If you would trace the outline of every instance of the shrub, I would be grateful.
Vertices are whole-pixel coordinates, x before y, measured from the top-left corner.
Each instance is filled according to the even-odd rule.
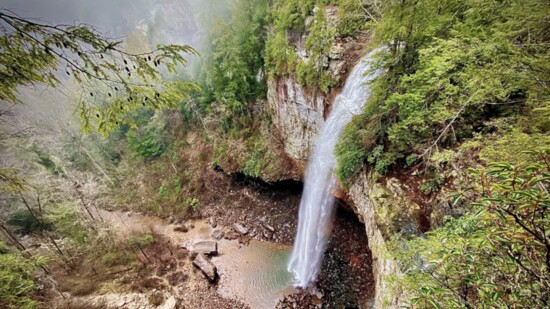
[[[186,199],[185,204],[193,209],[193,211],[197,211],[201,206],[200,201],[196,198],[194,197],[190,197]]]
[[[8,220],[8,224],[17,227],[21,233],[26,234],[30,234],[34,232],[48,230],[52,230],[52,224],[48,222],[44,221],[40,222],[36,220],[32,214],[26,209],[20,209],[13,213]]]
[[[168,146],[167,135],[165,126],[160,123],[161,119],[155,119],[143,127],[131,130],[126,135],[128,142],[128,144],[133,151],[143,158],[148,159],[158,157],[164,153]]]
[[[10,254],[5,251],[0,254],[0,307],[7,308],[21,308],[25,309],[36,308],[37,304],[31,297],[34,290],[34,286],[33,275],[37,265],[32,261],[24,258],[18,254]],[[0,242],[0,246],[4,247],[4,243]]]
[[[437,174],[433,173],[429,175],[427,179],[426,179],[420,184],[419,188],[421,192],[427,195],[437,192],[440,190],[444,182],[443,179]]]
[[[109,252],[107,253],[101,257],[101,263],[109,267],[124,265],[128,265],[132,263],[136,260],[136,256],[134,253],[122,252]]]
[[[550,223],[544,215],[550,204],[550,198],[548,194],[550,174],[548,164],[550,157],[550,149],[538,153],[536,160],[528,165],[501,163],[491,163],[487,169],[471,170],[471,175],[479,182],[474,184],[474,190],[468,200],[470,212],[459,218],[446,217],[445,225],[421,237],[393,242],[392,253],[400,262],[404,275],[397,283],[405,289],[406,295],[410,295],[409,305],[413,307],[434,308],[536,308],[547,307],[550,301],[547,292],[550,288],[550,274],[548,236],[543,234],[550,229]]]
[[[44,220],[52,226],[51,230],[60,235],[69,239],[79,245],[86,245],[89,235],[89,229],[82,224],[82,216],[77,205],[65,203],[63,204],[55,204],[50,206]]]

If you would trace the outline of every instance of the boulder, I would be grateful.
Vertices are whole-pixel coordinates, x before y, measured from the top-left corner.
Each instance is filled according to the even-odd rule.
[[[215,218],[214,217],[210,217],[209,220],[209,224],[210,224],[212,228],[216,228],[217,226],[217,222]]]
[[[265,222],[262,221],[261,223],[263,227],[267,229],[268,230],[273,233],[275,231],[274,227],[273,227]]]
[[[242,235],[246,235],[249,232],[247,228],[242,225],[238,223],[236,223],[233,225],[233,229],[237,232]]]
[[[178,226],[174,228],[174,231],[178,232],[182,232],[184,233],[188,232],[188,230],[187,226],[186,226],[182,224],[183,225]]]
[[[218,240],[219,240],[224,237],[224,232],[221,230],[216,230],[212,233],[212,237]]]
[[[216,255],[218,252],[217,246],[217,242],[215,241],[210,240],[207,240],[203,241],[199,241],[194,243],[190,251],[192,256],[199,255],[197,254],[212,255]]]
[[[171,296],[164,304],[162,307],[162,309],[176,309],[177,303],[177,302],[174,296]]]
[[[217,269],[215,265],[203,254],[199,253],[193,261],[193,265],[201,270],[206,277],[212,282],[215,281],[217,274]]]

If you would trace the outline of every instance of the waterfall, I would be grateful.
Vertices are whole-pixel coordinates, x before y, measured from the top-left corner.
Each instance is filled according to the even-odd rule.
[[[335,99],[330,113],[314,146],[313,152],[310,158],[305,177],[304,189],[300,205],[298,229],[291,257],[289,262],[288,269],[294,276],[294,285],[305,288],[315,281],[322,264],[322,260],[330,234],[330,228],[333,211],[334,198],[332,194],[338,183],[332,171],[336,164],[334,149],[343,128],[351,120],[353,115],[360,114],[370,94],[365,83],[377,76],[379,72],[364,74],[369,70],[373,55],[379,50],[374,50],[366,56],[358,63],[349,76],[341,93]]]

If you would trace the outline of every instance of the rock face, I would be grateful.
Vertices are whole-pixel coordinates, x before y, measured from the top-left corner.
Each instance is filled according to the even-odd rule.
[[[215,265],[203,254],[199,253],[196,257],[193,262],[193,265],[200,269],[204,274],[211,282],[215,281],[217,274],[217,269]]]
[[[207,240],[205,241],[199,241],[193,244],[192,248],[191,248],[190,252],[192,256],[195,256],[199,254],[210,255],[216,255],[218,252],[217,246],[217,242],[215,241]]]
[[[361,36],[354,39],[348,38],[335,40],[323,62],[323,67],[338,84],[325,95],[319,90],[305,89],[298,83],[294,74],[282,77],[268,79],[268,92],[267,96],[273,122],[280,133],[286,154],[303,170],[313,149],[313,144],[317,137],[328,113],[332,99],[337,93],[351,67],[363,54],[363,49],[369,36]],[[305,45],[309,31],[289,31],[287,34],[289,38],[288,43],[293,47],[298,58],[306,63],[312,60]],[[339,22],[338,8],[329,5],[325,10],[325,15],[327,19],[327,23],[335,27]],[[309,16],[305,22],[307,30],[313,21],[313,16]]]
[[[324,117],[325,97],[320,94],[312,95],[306,93],[304,89],[291,78],[280,78],[280,79],[268,81],[268,102],[270,107],[274,122],[283,138],[284,150],[292,159],[305,162],[308,159],[313,148],[313,143],[318,135],[321,127],[324,122]]]
[[[402,198],[392,192],[386,191],[378,184],[371,184],[368,173],[364,171],[353,183],[350,187],[349,194],[352,201],[352,205],[361,222],[365,224],[367,235],[369,240],[368,245],[372,254],[372,262],[373,274],[376,282],[375,289],[375,296],[373,308],[401,308],[402,304],[402,296],[399,287],[389,285],[388,276],[400,276],[400,271],[396,262],[384,254],[387,238],[384,234],[384,228],[380,228],[381,224],[378,213],[389,207],[404,209],[409,208],[410,204],[403,200],[401,202],[405,204],[390,204],[397,203],[395,199]],[[387,192],[383,194],[380,192]]]

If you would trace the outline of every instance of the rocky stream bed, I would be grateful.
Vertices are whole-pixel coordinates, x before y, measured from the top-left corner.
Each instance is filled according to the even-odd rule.
[[[67,293],[50,306],[58,308],[255,308],[367,308],[372,298],[374,286],[371,265],[371,258],[364,227],[353,214],[344,207],[338,207],[332,230],[332,234],[317,285],[311,290],[296,290],[292,285],[292,278],[286,269],[287,259],[291,251],[297,223],[297,215],[301,189],[298,183],[288,183],[277,186],[238,180],[228,187],[224,202],[211,202],[182,222],[170,217],[165,219],[133,212],[101,211],[101,216],[112,229],[121,236],[137,233],[151,233],[164,240],[144,252],[151,261],[139,269],[119,276],[98,292],[85,296],[77,296]]]

